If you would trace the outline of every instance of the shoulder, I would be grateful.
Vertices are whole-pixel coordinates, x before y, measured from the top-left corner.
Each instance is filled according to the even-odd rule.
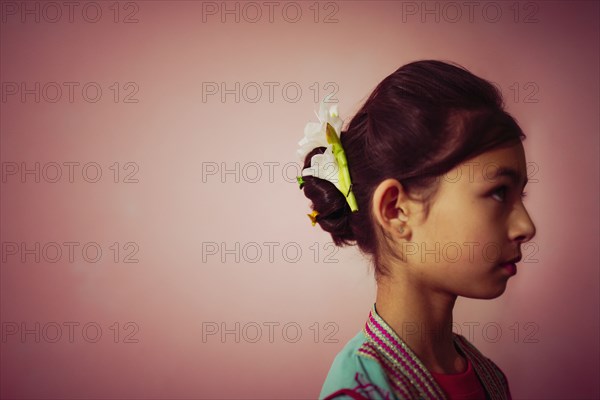
[[[370,347],[365,334],[361,331],[351,339],[348,342],[336,356],[333,361],[318,399],[392,399],[393,397],[385,372],[375,357],[370,356]]]

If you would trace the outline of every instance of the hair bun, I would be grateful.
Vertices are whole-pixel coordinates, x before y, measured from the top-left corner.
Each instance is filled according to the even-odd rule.
[[[337,188],[334,184],[326,180],[309,175],[303,177],[303,183],[301,186],[306,197],[312,201],[313,207],[318,213],[315,219],[322,229],[330,233],[335,244],[339,246],[355,241],[355,238],[350,225],[350,220],[352,212],[344,196]],[[305,159],[304,168],[309,168],[311,164],[311,159],[314,154],[321,154],[325,151],[326,147],[317,147],[307,154]]]

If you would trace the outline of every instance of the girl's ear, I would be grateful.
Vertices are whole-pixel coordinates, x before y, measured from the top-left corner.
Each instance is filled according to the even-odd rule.
[[[409,237],[410,233],[410,229],[408,225],[409,208],[408,207],[409,200],[400,182],[392,177],[381,182],[376,189],[373,196],[373,214],[377,223],[382,227],[382,229],[390,234],[394,237],[400,239]]]

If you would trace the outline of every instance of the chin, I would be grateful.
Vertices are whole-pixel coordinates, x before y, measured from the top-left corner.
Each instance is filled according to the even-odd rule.
[[[506,288],[506,284],[504,284],[494,288],[485,288],[483,291],[480,287],[479,290],[474,291],[467,294],[462,294],[463,297],[471,298],[476,299],[486,299],[484,300],[494,299],[500,296],[505,292]]]

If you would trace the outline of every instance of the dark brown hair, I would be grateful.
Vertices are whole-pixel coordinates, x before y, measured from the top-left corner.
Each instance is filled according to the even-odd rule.
[[[433,60],[421,60],[404,65],[380,82],[340,136],[347,159],[359,211],[352,213],[344,196],[331,182],[311,176],[303,176],[304,184],[300,187],[313,204],[313,209],[319,213],[316,219],[322,229],[330,233],[337,246],[357,244],[362,253],[373,258],[376,276],[388,273],[380,260],[382,242],[371,212],[372,196],[379,183],[388,178],[396,178],[408,194],[420,193],[426,208],[439,187],[439,177],[464,161],[489,150],[522,140],[526,137],[512,116],[504,110],[502,95],[492,83],[476,76],[458,64]],[[312,155],[326,151],[324,146],[312,150],[304,159],[304,168],[310,167]]]

